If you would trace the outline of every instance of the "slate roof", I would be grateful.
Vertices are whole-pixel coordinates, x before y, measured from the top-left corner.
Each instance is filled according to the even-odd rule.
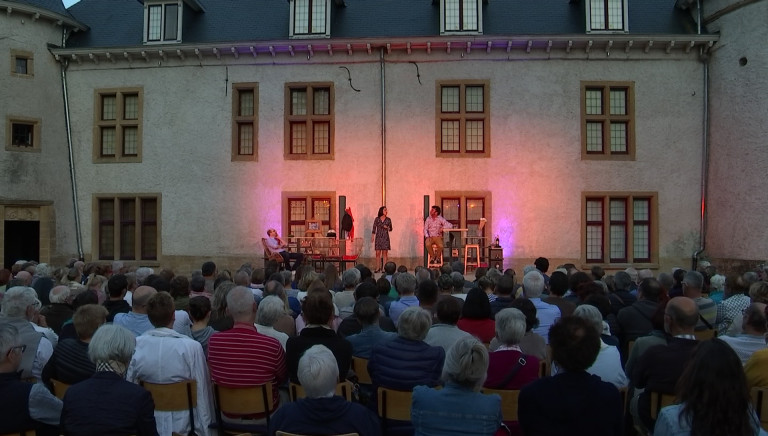
[[[50,11],[64,16],[71,17],[67,10],[64,6],[62,0],[7,0],[13,3],[17,3],[32,6]]]
[[[289,0],[198,0],[206,11],[197,13],[185,7],[182,39],[184,43],[204,43],[287,40],[289,36]],[[331,2],[331,39],[439,36],[439,5],[431,0],[346,0],[346,6],[340,7]],[[565,0],[489,0],[483,7],[483,35],[492,36],[536,35],[585,35],[585,14],[584,1],[572,2]],[[136,46],[142,44],[143,18],[143,4],[138,0],[82,0],[69,8],[69,12],[80,22],[90,26],[90,31],[74,33],[67,44],[71,48]],[[675,7],[675,0],[629,0],[629,34],[648,35],[684,35],[696,33],[696,26],[689,12]],[[56,0],[26,0],[27,2],[60,3]]]

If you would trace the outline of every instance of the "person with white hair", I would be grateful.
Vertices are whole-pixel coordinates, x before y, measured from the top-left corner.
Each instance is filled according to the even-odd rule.
[[[621,365],[620,355],[617,346],[607,345],[601,338],[600,343],[600,350],[595,361],[590,367],[586,369],[586,372],[600,377],[602,381],[611,383],[618,388],[622,388],[628,386],[628,379]],[[598,308],[588,304],[584,304],[577,307],[574,311],[573,315],[581,318],[587,321],[595,329],[600,333],[603,331],[603,318]],[[552,362],[551,375],[556,375],[561,371],[556,362]]]
[[[42,333],[38,331],[32,321],[38,313],[41,304],[37,297],[34,289],[26,286],[17,286],[11,288],[5,293],[0,311],[0,325],[8,324],[14,326],[18,331],[19,339],[25,347],[19,368],[22,373],[22,379],[40,379],[43,368],[52,355],[54,343]]]
[[[154,404],[151,394],[143,388],[124,379],[128,367],[135,350],[136,342],[132,333],[123,327],[116,325],[102,325],[93,335],[88,348],[88,356],[96,368],[96,372],[89,378],[71,386],[66,392],[61,417],[62,434],[124,435],[151,436],[158,435],[154,413]]]
[[[255,327],[259,333],[277,339],[285,350],[289,336],[285,333],[277,330],[273,327],[277,321],[286,314],[284,302],[277,296],[273,295],[269,295],[259,302],[256,315],[256,322]]]
[[[716,304],[720,304],[724,298],[724,290],[726,278],[724,275],[718,274],[714,274],[710,279],[709,293],[708,298],[712,299]]]
[[[442,371],[442,378],[445,383],[444,388],[439,390],[424,386],[416,386],[413,390],[413,400],[411,408],[411,419],[417,436],[428,435],[454,436],[466,435],[491,436],[500,428],[502,419],[501,406],[501,398],[497,395],[485,395],[479,392],[486,378],[489,362],[489,356],[486,348],[476,337],[466,337],[459,340],[451,347],[446,356]]]
[[[28,347],[22,342],[18,329],[13,325],[6,323],[0,323],[0,408],[2,415],[0,422],[0,434],[24,434],[28,430],[35,430],[37,435],[45,436],[58,435],[58,428],[62,405],[61,401],[55,397],[40,383],[30,383],[23,381],[19,378],[19,372],[25,351]]]
[[[520,347],[520,343],[525,335],[527,329],[526,316],[518,308],[506,308],[496,314],[495,330],[499,345],[494,351],[490,353],[489,360],[488,376],[485,382],[485,387],[493,389],[501,389],[518,390],[528,383],[538,378],[539,374],[539,359],[532,355],[526,355]]]
[[[538,326],[534,328],[533,332],[542,336],[547,344],[549,343],[548,335],[550,327],[560,318],[561,314],[560,310],[556,305],[548,304],[541,300],[541,296],[545,286],[544,278],[538,270],[531,271],[524,275],[523,282],[523,290],[525,297],[533,303],[536,309],[539,322]]]
[[[361,272],[356,268],[351,268],[344,271],[341,279],[344,289],[343,291],[336,293],[333,297],[334,304],[340,309],[354,305],[355,302],[354,293],[356,286],[361,282]]]
[[[58,336],[61,332],[61,328],[64,323],[72,318],[74,311],[71,305],[73,298],[70,288],[64,285],[58,285],[51,289],[49,293],[49,298],[50,304],[46,305],[40,310],[40,314],[45,317],[47,326],[51,328]]]
[[[339,376],[337,363],[333,353],[324,345],[314,345],[305,351],[298,363],[298,377],[301,385],[306,393],[306,397],[285,405],[277,410],[270,420],[268,435],[274,435],[278,430],[295,434],[341,434],[354,433],[367,436],[381,436],[381,427],[378,417],[363,405],[346,401],[343,397],[334,395]]]

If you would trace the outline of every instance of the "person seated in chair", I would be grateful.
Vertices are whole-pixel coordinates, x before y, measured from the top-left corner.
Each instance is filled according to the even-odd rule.
[[[275,435],[278,430],[298,434],[329,435],[352,433],[368,436],[381,436],[381,427],[377,416],[360,404],[348,402],[342,397],[334,395],[339,376],[337,361],[330,349],[322,345],[314,345],[305,351],[298,364],[298,378],[306,393],[306,397],[284,405],[276,411],[270,421],[268,435]]]
[[[266,237],[265,244],[270,252],[279,254],[282,258],[286,269],[294,271],[302,264],[304,257],[302,253],[294,253],[286,251],[285,248],[289,246],[279,237],[276,230],[272,228],[267,230],[268,239]],[[292,267],[290,261],[292,259],[295,261]]]

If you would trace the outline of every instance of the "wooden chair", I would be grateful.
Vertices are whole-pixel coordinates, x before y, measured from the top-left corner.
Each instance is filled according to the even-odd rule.
[[[760,421],[761,427],[768,432],[768,397],[765,396],[768,394],[768,387],[753,387],[751,390],[751,397],[753,406]]]
[[[663,407],[665,407],[674,404],[676,398],[674,394],[663,393],[656,391],[649,392],[650,398],[650,415],[651,419],[656,420],[658,415]]]
[[[337,384],[335,394],[343,397],[348,401],[352,401],[352,386],[351,382],[345,380]],[[291,382],[289,385],[289,395],[292,402],[298,399],[306,398],[306,393],[303,387],[299,384]]]
[[[372,384],[372,380],[368,371],[368,359],[352,356],[352,368],[356,375],[360,384]]]
[[[275,436],[309,436],[307,435],[293,433],[290,433],[281,431],[277,431]],[[359,436],[359,434],[357,433],[346,433],[348,434],[344,434],[330,435],[328,436]]]
[[[382,387],[378,387],[377,393],[378,405],[378,415],[381,419],[383,434],[388,434],[387,428],[389,420],[406,421],[411,421],[412,391],[401,391]]]
[[[283,265],[284,261],[283,257],[277,252],[272,252],[269,248],[266,242],[266,238],[261,238],[263,248],[264,252],[264,257],[265,263],[269,260],[273,260],[277,261],[279,265]]]
[[[70,386],[70,385],[55,379],[50,379],[51,384],[53,387],[54,394],[57,398],[62,399],[67,390]]]
[[[551,375],[551,365],[550,363],[547,359],[543,359],[539,361],[539,377],[542,378],[546,377]]]
[[[518,403],[520,391],[518,390],[503,390],[483,388],[483,394],[498,394],[501,398],[502,415],[503,421],[518,421]]]
[[[36,431],[34,430],[23,430],[21,431],[12,433],[2,434],[0,436],[36,436]]]
[[[213,383],[217,424],[220,434],[238,435],[244,432],[253,433],[266,433],[268,429],[270,414],[274,412],[273,402],[272,383],[262,385],[243,387],[226,387]],[[266,424],[240,424],[223,421],[223,414],[240,415],[246,415],[265,414]]]
[[[179,382],[167,384],[159,384],[142,381],[140,379],[139,384],[150,393],[154,402],[156,411],[180,411],[189,410],[190,428],[194,430],[195,426],[194,415],[194,409],[197,405],[197,387],[196,380],[187,380]]]
[[[694,331],[694,335],[698,341],[705,341],[717,337],[717,329],[706,329],[704,330]]]

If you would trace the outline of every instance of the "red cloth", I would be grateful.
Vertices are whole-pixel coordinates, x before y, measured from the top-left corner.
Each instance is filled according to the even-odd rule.
[[[345,211],[350,217],[352,221],[352,223],[354,223],[354,219],[352,215],[351,208],[352,207],[347,207],[345,210]],[[354,239],[354,224],[352,224],[351,228],[348,233],[349,233],[349,239]]]
[[[495,336],[495,321],[490,319],[479,319],[461,318],[457,323],[457,327],[462,330],[469,333],[478,338],[481,342],[490,343],[491,339]]]

